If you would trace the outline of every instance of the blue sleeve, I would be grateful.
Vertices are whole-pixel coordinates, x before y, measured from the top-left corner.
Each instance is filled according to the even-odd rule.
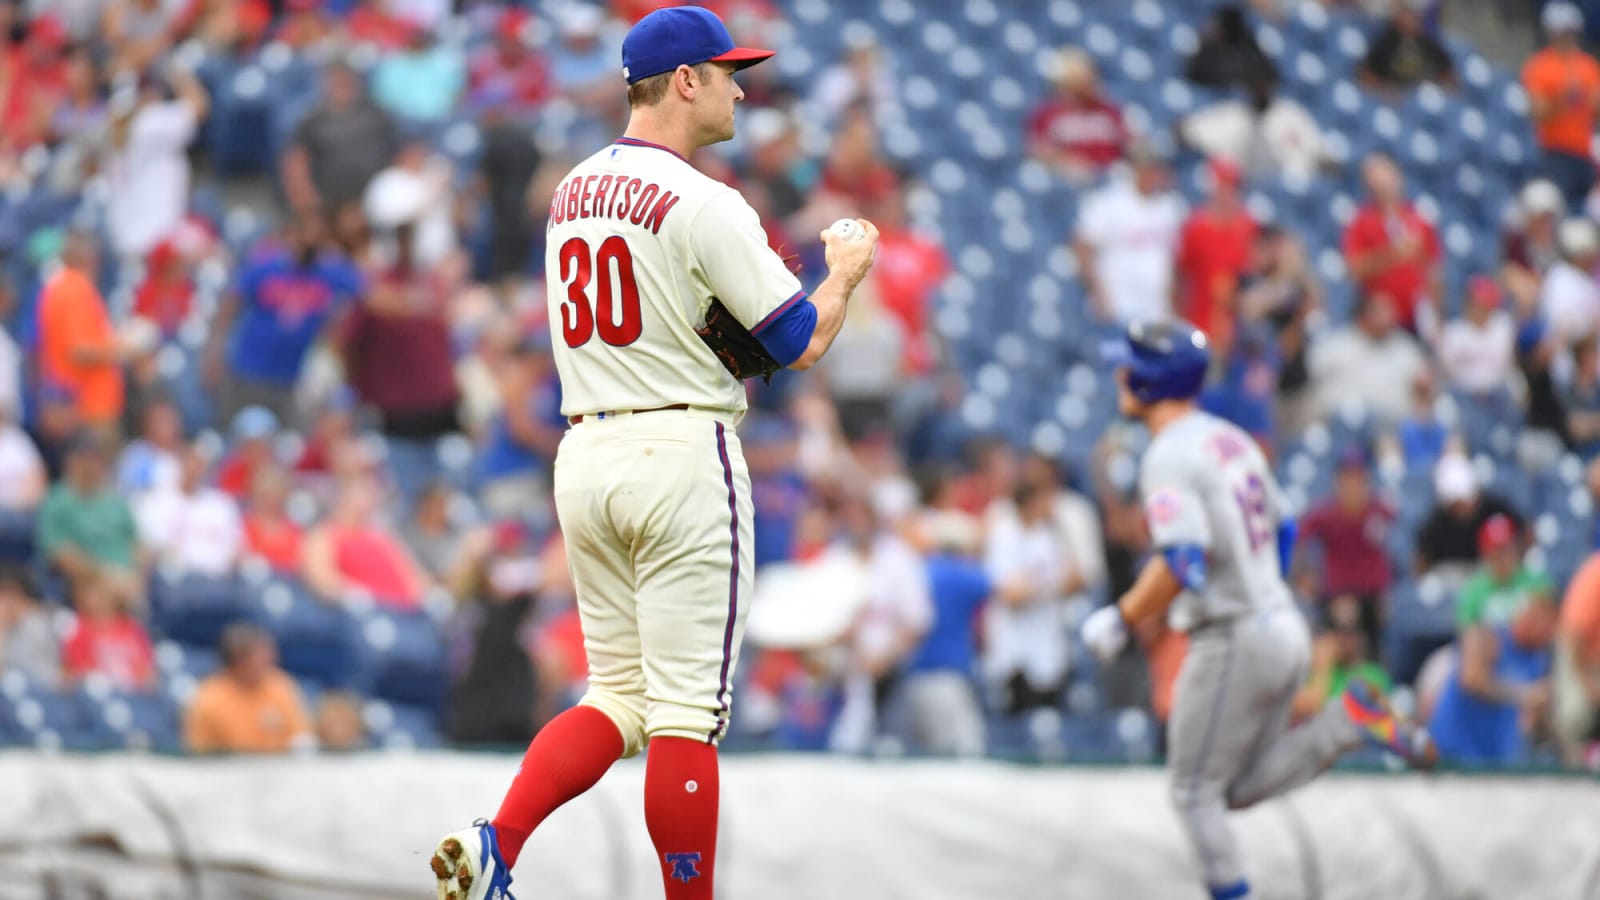
[[[802,295],[775,316],[771,316],[759,324],[752,332],[767,351],[783,366],[787,367],[801,356],[809,344],[816,327],[817,313],[815,306]]]
[[[1293,517],[1282,519],[1278,527],[1277,534],[1280,571],[1286,578],[1289,574],[1298,533],[1298,523]]]
[[[1160,549],[1162,554],[1177,580],[1185,589],[1195,592],[1201,591],[1204,587],[1206,579],[1206,560],[1204,548],[1194,544],[1176,544]]]

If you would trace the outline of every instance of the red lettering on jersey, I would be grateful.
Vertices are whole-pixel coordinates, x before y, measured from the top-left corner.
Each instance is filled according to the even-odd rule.
[[[660,191],[659,187],[654,183],[648,183],[644,188],[633,208],[628,220],[637,225],[641,224],[644,218],[650,209]]]
[[[654,233],[658,233],[666,215],[679,200],[678,196],[670,192],[666,192],[644,220],[643,227],[650,229]]]
[[[551,203],[549,217],[551,224],[559,224],[565,221],[565,192],[567,188],[566,183],[558,186]]]
[[[567,183],[566,190],[566,209],[565,220],[572,220],[578,218],[580,193],[577,187],[582,179],[576,177]]]
[[[612,175],[605,175],[600,177],[595,189],[593,210],[596,217],[604,217],[608,216],[606,205],[607,194],[614,179]]]
[[[592,215],[591,208],[591,201],[593,197],[592,187],[598,176],[591,175],[584,178],[582,189],[582,197],[580,207],[580,216],[586,219]]]
[[[626,218],[636,195],[643,183],[640,178],[632,178],[626,184],[619,204],[613,204],[618,207],[613,213],[613,217],[620,218]]]

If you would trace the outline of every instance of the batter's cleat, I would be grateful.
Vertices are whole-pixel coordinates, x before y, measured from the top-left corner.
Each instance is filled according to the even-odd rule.
[[[1360,730],[1366,743],[1379,749],[1398,756],[1414,768],[1430,770],[1436,765],[1438,756],[1436,746],[1425,728],[1396,714],[1379,691],[1363,679],[1354,679],[1346,688],[1343,698],[1344,712]]]
[[[509,888],[513,878],[502,860],[494,827],[481,818],[470,828],[448,834],[438,844],[429,864],[437,881],[437,900],[514,900]]]

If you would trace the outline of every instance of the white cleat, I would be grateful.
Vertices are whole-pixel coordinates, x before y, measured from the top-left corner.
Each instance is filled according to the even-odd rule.
[[[485,820],[478,820],[471,828],[450,833],[440,840],[430,862],[437,884],[437,900],[515,900],[510,892],[511,876],[501,857],[494,827]]]

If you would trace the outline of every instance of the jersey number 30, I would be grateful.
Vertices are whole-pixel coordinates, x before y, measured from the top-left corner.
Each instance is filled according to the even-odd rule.
[[[566,344],[572,348],[583,347],[597,330],[603,343],[618,347],[626,346],[639,339],[642,329],[641,307],[631,253],[625,239],[614,234],[605,239],[592,254],[587,240],[574,237],[565,242],[559,250],[560,277],[567,291],[562,307],[562,329]],[[591,282],[596,290],[592,302],[589,293]]]

